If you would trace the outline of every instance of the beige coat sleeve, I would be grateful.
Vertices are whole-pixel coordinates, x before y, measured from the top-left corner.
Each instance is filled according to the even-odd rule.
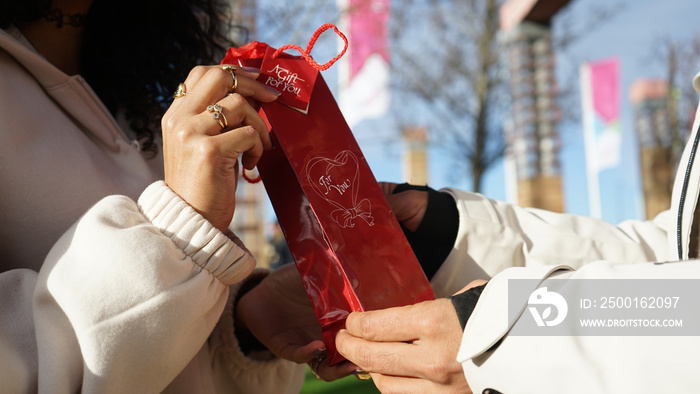
[[[246,359],[240,351],[233,332],[233,307],[229,301],[230,291],[253,270],[255,261],[247,252],[205,220],[160,181],[145,190],[137,203],[125,197],[113,196],[101,200],[64,234],[52,249],[38,274],[28,270],[9,271],[0,275],[0,381],[12,383],[11,392],[73,393],[78,392],[122,393],[195,392],[297,392],[303,379],[303,367],[277,359],[267,362]]]
[[[628,221],[616,226],[602,220],[577,215],[565,214],[530,208],[523,208],[507,203],[489,199],[480,194],[451,189],[443,189],[455,198],[460,216],[460,224],[454,248],[431,282],[438,296],[449,296],[474,279],[487,279],[510,267],[553,265],[564,265],[577,268],[592,261],[605,259],[620,262],[662,261],[669,258],[667,229],[672,227],[671,212],[663,212],[652,221]]]

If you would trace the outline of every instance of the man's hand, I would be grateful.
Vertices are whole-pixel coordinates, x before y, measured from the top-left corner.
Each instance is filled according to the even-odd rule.
[[[381,182],[379,184],[388,202],[398,221],[402,223],[406,228],[413,232],[417,230],[424,217],[428,203],[428,191],[407,190],[394,194],[392,193],[398,184],[393,183]]]
[[[346,321],[346,329],[340,331],[336,338],[336,346],[340,353],[359,367],[370,373],[378,389],[384,393],[471,393],[461,366],[456,359],[462,336],[460,324],[452,302],[448,299],[438,299],[409,306],[351,314]]]
[[[463,334],[457,314],[450,299],[438,299],[408,306],[365,312],[357,312],[350,314],[346,322],[346,329],[339,332],[336,338],[337,349],[342,355],[362,369],[370,373],[377,387],[383,393],[472,393],[467,382],[461,365],[456,359]],[[455,294],[459,294],[473,287],[483,285],[486,280],[474,280]]]

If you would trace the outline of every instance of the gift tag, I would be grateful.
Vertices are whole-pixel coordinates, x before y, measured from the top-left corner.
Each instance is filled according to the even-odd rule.
[[[258,80],[262,83],[273,88],[282,93],[277,102],[286,105],[307,115],[311,95],[319,71],[313,67],[302,57],[289,55],[284,53],[279,53],[277,57],[273,59],[274,48],[268,48],[265,54],[261,67],[262,72]]]

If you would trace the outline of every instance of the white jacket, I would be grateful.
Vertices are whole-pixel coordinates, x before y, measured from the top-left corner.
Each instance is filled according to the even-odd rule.
[[[237,286],[254,268],[255,260],[181,200],[162,181],[162,157],[146,161],[81,77],[66,75],[42,58],[14,28],[0,33],[0,268],[0,391],[7,393],[158,393],[275,393],[298,392],[303,382],[305,366],[277,359],[263,363],[243,356],[233,332],[232,297],[236,294]]]
[[[509,330],[529,316],[525,311],[528,300],[524,297],[515,307],[524,312],[516,318],[508,318],[508,280],[522,278],[537,279],[533,291],[555,278],[588,279],[605,278],[700,279],[700,261],[688,259],[689,240],[699,236],[690,232],[700,190],[699,134],[700,116],[696,116],[691,136],[682,157],[674,186],[672,207],[650,221],[627,221],[616,227],[601,220],[534,209],[527,209],[487,199],[481,195],[448,189],[455,199],[460,213],[460,226],[455,248],[431,282],[439,296],[449,296],[474,278],[490,278],[466,326],[458,356],[473,391],[480,394],[487,387],[505,393],[679,393],[700,392],[700,333],[695,336],[527,336],[509,335]],[[700,73],[694,79],[696,90],[700,93]],[[679,261],[662,264],[653,262]]]

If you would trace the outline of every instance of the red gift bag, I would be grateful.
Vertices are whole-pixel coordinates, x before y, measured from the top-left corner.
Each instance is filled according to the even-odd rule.
[[[344,360],[335,349],[335,335],[342,328],[349,313],[411,304],[435,298],[432,289],[333,97],[318,70],[326,68],[341,55],[322,67],[307,56],[319,32],[331,27],[342,36],[333,25],[324,25],[315,35],[303,56],[291,56],[262,43],[254,42],[239,48],[229,49],[222,63],[256,67],[262,70],[259,81],[281,91],[282,95],[275,102],[262,104],[260,114],[268,123],[274,148],[264,153],[257,166],[262,179],[322,330],[330,365]]]

